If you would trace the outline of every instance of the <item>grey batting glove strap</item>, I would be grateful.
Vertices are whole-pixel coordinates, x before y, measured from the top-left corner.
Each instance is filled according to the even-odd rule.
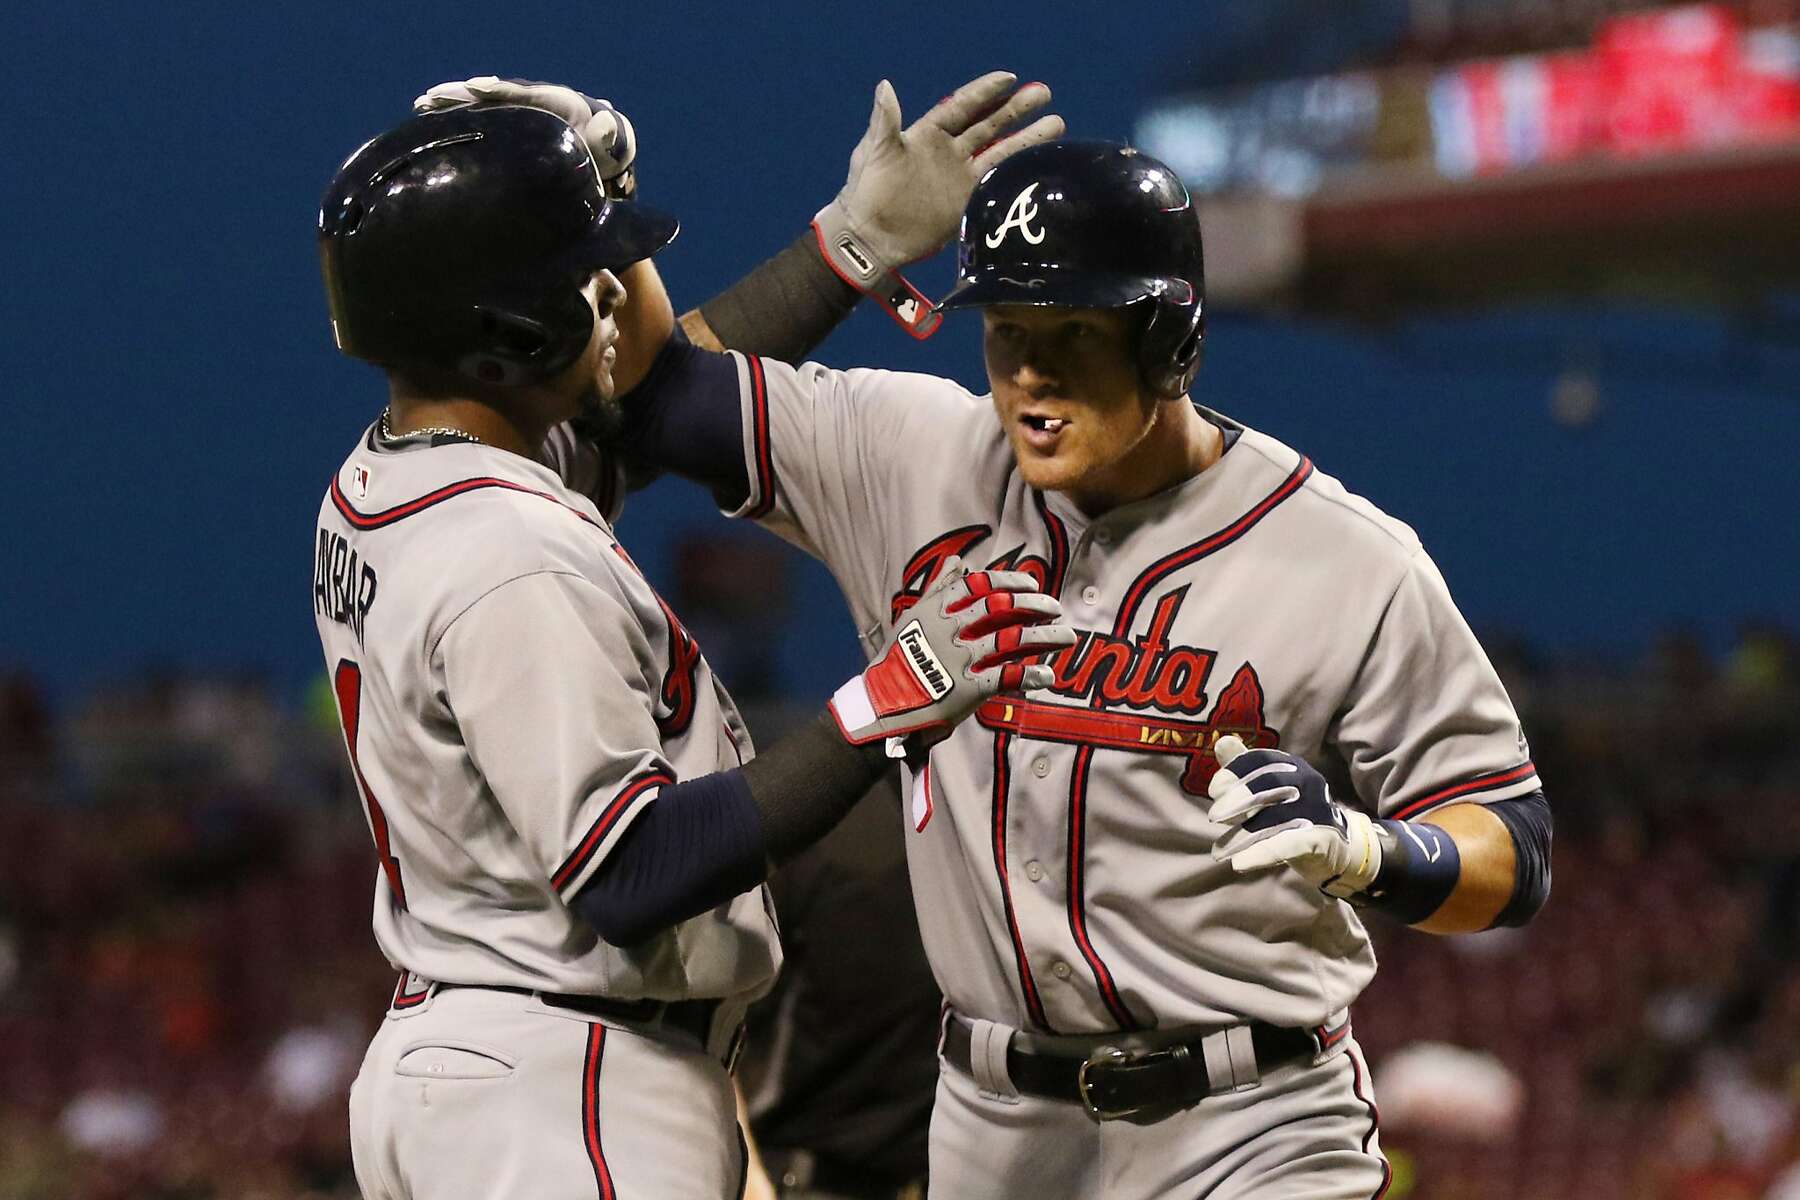
[[[1017,692],[1050,686],[1053,669],[1031,661],[1074,644],[1077,635],[1063,620],[1060,604],[1025,573],[995,570],[971,572],[955,557],[949,560],[930,589],[904,614],[892,639],[868,669],[839,688],[828,705],[845,739],[859,745],[886,738],[888,755],[898,758],[940,740],[985,700],[1001,692]]]
[[[1383,849],[1371,817],[1332,798],[1324,778],[1301,758],[1277,750],[1250,749],[1233,734],[1217,741],[1214,752],[1220,765],[1209,786],[1209,819],[1229,828],[1215,843],[1212,855],[1241,874],[1287,865],[1330,896],[1347,899],[1363,894],[1382,869]]]
[[[607,194],[614,199],[630,199],[636,192],[635,160],[638,146],[630,119],[607,101],[558,84],[483,76],[434,85],[412,103],[415,112],[424,113],[476,105],[516,105],[540,109],[557,115],[578,131],[592,154]]]
[[[892,84],[884,79],[877,87],[869,127],[853,152],[846,184],[832,203],[817,214],[813,226],[826,261],[850,284],[878,301],[913,337],[924,338],[934,332],[941,320],[932,303],[899,274],[900,267],[940,250],[953,236],[976,181],[993,166],[1024,147],[1059,137],[1065,128],[1061,117],[1047,114],[1008,134],[1008,128],[1050,102],[1050,88],[1038,82],[1015,88],[1016,75],[997,70],[964,85],[902,131],[901,112]]]

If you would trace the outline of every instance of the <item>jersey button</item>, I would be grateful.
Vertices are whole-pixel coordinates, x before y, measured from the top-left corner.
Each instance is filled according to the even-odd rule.
[[[1040,862],[1033,860],[1025,863],[1025,872],[1029,880],[1035,883],[1042,880],[1045,872]]]
[[[1053,974],[1059,979],[1065,980],[1069,978],[1072,972],[1070,966],[1066,962],[1058,961],[1053,964],[1051,969]]]
[[[1112,544],[1113,539],[1113,535],[1110,530],[1103,528],[1099,528],[1094,531],[1093,536],[1093,540],[1098,544],[1103,546]]]
[[[1083,602],[1090,606],[1097,606],[1100,599],[1100,590],[1095,586],[1091,585],[1083,589],[1082,596]]]
[[[1046,777],[1049,772],[1050,766],[1047,758],[1040,756],[1032,761],[1031,767],[1032,771],[1037,777],[1042,778]]]

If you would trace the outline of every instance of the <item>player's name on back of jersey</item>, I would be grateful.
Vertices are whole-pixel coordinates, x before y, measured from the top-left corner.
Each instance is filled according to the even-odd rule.
[[[314,587],[315,614],[349,627],[360,646],[363,638],[364,623],[377,594],[377,577],[373,568],[361,561],[357,552],[343,536],[321,528],[318,532]]]

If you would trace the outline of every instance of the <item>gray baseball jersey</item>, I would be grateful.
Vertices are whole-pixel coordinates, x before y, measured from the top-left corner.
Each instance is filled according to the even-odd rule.
[[[1357,912],[1285,869],[1238,877],[1208,853],[1223,829],[1206,820],[1213,742],[1224,732],[1310,758],[1341,756],[1363,805],[1385,817],[1416,818],[1447,802],[1524,796],[1539,787],[1514,708],[1416,536],[1279,441],[1207,412],[1233,439],[1218,464],[1179,485],[1091,520],[1063,497],[1026,487],[989,401],[941,378],[872,370],[838,371],[738,357],[750,494],[740,510],[826,562],[842,588],[871,650],[949,558],[1034,572],[1061,600],[1081,639],[1055,660],[1055,685],[1022,698],[995,698],[935,749],[912,788],[909,860],[925,946],[949,1004],[965,1015],[1038,1032],[1079,1033],[1227,1023],[1253,1018],[1284,1026],[1320,1026],[1346,1007],[1371,979],[1375,958]]]
[[[780,949],[765,893],[759,888],[627,951],[608,946],[567,905],[664,784],[738,765],[753,753],[742,720],[688,633],[633,566],[599,509],[546,466],[487,446],[437,438],[380,439],[372,427],[340,468],[321,506],[316,535],[314,611],[353,766],[379,856],[373,919],[379,945],[395,966],[428,980],[631,998],[677,999],[746,996],[765,990],[779,966]],[[558,462],[575,475],[583,464]]]

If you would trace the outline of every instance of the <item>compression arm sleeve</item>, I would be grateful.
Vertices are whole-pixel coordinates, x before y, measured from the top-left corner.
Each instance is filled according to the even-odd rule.
[[[810,227],[799,239],[699,308],[700,315],[725,348],[794,364],[799,363],[847,316],[861,298],[861,293],[841,278],[823,258],[816,235]]]
[[[751,490],[744,453],[736,360],[729,355],[699,349],[677,328],[659,353],[641,383],[621,401],[626,413],[621,440],[631,457],[647,465],[673,472],[709,488],[727,511],[741,505]]]
[[[848,744],[828,712],[744,766],[667,786],[630,827],[572,904],[609,945],[630,946],[723,903],[760,883],[769,871],[830,831],[891,765],[878,742],[862,748]]]

